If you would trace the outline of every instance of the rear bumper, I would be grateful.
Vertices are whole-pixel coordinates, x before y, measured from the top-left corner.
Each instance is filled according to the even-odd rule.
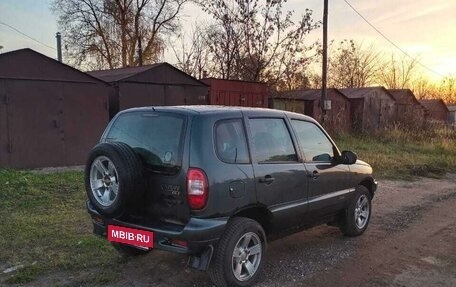
[[[158,249],[171,252],[193,255],[201,254],[208,246],[213,245],[219,240],[227,224],[228,218],[213,218],[209,219],[191,218],[186,226],[169,225],[151,226],[139,225],[119,220],[106,217],[98,213],[91,204],[87,201],[87,209],[92,218],[94,228],[93,233],[103,237],[107,237],[107,229],[108,225],[114,225],[138,229],[150,231],[154,233],[154,249]],[[185,241],[187,246],[172,244],[173,240]]]

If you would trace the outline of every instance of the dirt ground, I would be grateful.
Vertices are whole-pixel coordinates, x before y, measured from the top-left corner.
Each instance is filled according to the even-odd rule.
[[[373,214],[369,228],[363,236],[355,238],[345,238],[336,227],[321,226],[269,243],[263,276],[257,286],[365,286],[370,287],[393,286],[401,287],[456,286],[456,175],[450,175],[442,179],[432,179],[424,178],[413,182],[399,181],[381,181],[379,189],[373,202]],[[212,286],[207,274],[186,268],[184,256],[158,251],[154,251],[149,255],[131,260],[123,266],[120,280],[110,283],[110,286]],[[39,279],[32,285],[40,285]]]

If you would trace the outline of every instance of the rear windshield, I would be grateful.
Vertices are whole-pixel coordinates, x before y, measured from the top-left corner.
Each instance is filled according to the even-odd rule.
[[[151,169],[168,173],[177,173],[181,166],[181,153],[183,142],[183,138],[185,127],[185,118],[174,114],[150,112],[133,112],[120,115],[111,126],[106,136],[106,141],[116,141],[125,143],[132,147],[141,158],[144,164]]]

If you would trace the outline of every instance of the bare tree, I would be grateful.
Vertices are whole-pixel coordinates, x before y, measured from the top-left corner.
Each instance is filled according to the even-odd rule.
[[[242,35],[236,22],[236,19],[231,15],[226,14],[220,17],[219,23],[213,24],[206,28],[206,42],[210,53],[210,57],[212,61],[215,75],[223,79],[235,79],[239,78],[236,71],[239,57],[239,49],[242,42]]]
[[[268,70],[265,76],[270,85],[275,85],[278,91],[288,91],[301,89],[312,88],[312,75],[310,69],[310,65],[318,61],[316,57],[320,55],[319,50],[318,43],[304,48],[300,53],[285,53],[281,58],[281,65],[278,66],[278,70],[273,68]]]
[[[433,84],[426,78],[422,76],[412,82],[411,86],[411,90],[412,90],[417,99],[424,99],[428,97],[433,94],[436,88],[434,84]]]
[[[391,58],[387,60],[382,64],[382,68],[378,74],[378,79],[381,84],[386,87],[390,89],[401,89],[411,87],[413,79],[417,71],[417,59],[412,59],[404,55],[404,56],[399,57],[391,53]]]
[[[174,33],[179,27],[179,14],[183,5],[187,0],[54,0],[53,9],[58,16],[58,23],[63,33],[66,50],[66,55],[71,64],[84,68],[111,68],[133,66],[143,63],[151,63],[157,61],[163,53],[164,47],[164,40],[170,33]]]
[[[190,39],[187,40],[184,35],[178,35],[179,46],[177,48],[174,42],[170,46],[177,60],[176,66],[183,71],[195,77],[200,79],[206,76],[208,70],[209,53],[209,49],[207,48],[205,34],[203,30],[200,25],[196,24],[191,34]]]
[[[214,23],[209,29],[207,34],[208,44],[215,71],[220,77],[228,79],[238,79],[254,81],[262,81],[275,82],[293,67],[303,63],[307,49],[304,45],[305,36],[312,30],[317,28],[319,24],[313,22],[311,10],[306,9],[304,14],[296,24],[293,20],[293,11],[283,11],[284,0],[270,1],[254,0],[250,1],[240,0],[198,0],[203,10],[213,17]]]
[[[365,48],[360,44],[354,42],[354,40],[342,40],[330,56],[329,63],[329,86],[340,88],[356,88],[368,86],[374,83],[376,79],[376,75],[379,70],[380,65],[380,53],[376,51],[372,45]],[[335,45],[331,42],[331,46]]]
[[[456,78],[450,75],[441,80],[434,93],[431,93],[431,97],[434,98],[439,98],[450,104],[456,104]]]

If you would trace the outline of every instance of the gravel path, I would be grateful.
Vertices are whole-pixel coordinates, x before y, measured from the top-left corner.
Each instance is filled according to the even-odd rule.
[[[356,238],[344,238],[337,228],[326,226],[317,227],[270,243],[263,276],[257,286],[372,286],[412,286],[416,287],[439,286],[456,287],[456,175],[451,175],[443,179],[421,179],[415,182],[395,181],[382,181],[373,203],[373,217],[368,230],[363,236]],[[131,261],[124,266],[122,279],[111,286],[212,286],[207,275],[203,272],[194,271],[185,267],[185,258],[178,255],[156,251],[148,256]]]

